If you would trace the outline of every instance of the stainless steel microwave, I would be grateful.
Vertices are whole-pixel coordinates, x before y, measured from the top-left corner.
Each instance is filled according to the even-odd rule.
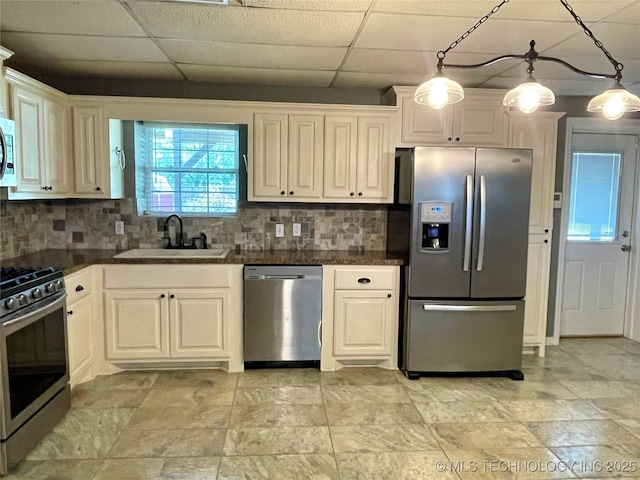
[[[0,118],[0,186],[17,186],[17,181],[15,169],[15,124],[13,120],[2,118]]]

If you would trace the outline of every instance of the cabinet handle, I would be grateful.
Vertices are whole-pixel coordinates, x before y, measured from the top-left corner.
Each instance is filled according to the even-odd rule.
[[[290,191],[289,194],[290,195],[294,195],[294,191]]]
[[[167,296],[165,294],[161,294],[160,297],[160,298],[164,298]]]
[[[79,292],[84,290],[84,287],[82,285],[78,285],[75,289],[76,292]]]
[[[73,314],[73,310],[69,310],[67,313],[68,315],[72,315]]]
[[[389,293],[387,296],[387,298],[391,298],[392,296],[393,295]]]
[[[96,191],[101,191],[101,187],[96,187]]]
[[[357,280],[358,283],[363,284],[367,284],[371,282],[371,280],[369,278],[363,277]]]
[[[350,192],[350,196],[354,196],[355,195],[354,192]]]
[[[170,296],[171,299],[175,298],[175,296],[176,295],[172,294]]]
[[[284,195],[287,193],[284,191],[279,192],[282,194],[280,195]]]
[[[364,193],[360,192],[359,191],[358,196],[362,196],[363,194]]]

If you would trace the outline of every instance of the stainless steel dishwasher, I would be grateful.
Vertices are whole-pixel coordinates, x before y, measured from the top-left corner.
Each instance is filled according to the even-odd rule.
[[[319,362],[321,341],[322,266],[244,266],[244,356],[245,366],[259,366],[264,363],[295,362]]]

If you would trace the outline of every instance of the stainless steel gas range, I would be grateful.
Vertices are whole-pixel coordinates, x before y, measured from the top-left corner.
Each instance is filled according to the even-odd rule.
[[[22,459],[63,416],[70,407],[70,396],[66,320],[66,293],[62,272],[53,268],[32,269],[2,268],[0,272],[0,384],[2,388],[0,399],[0,475],[5,474]]]

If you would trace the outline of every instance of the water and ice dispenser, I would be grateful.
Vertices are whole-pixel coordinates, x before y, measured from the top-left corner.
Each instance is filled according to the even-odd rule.
[[[420,202],[421,240],[421,250],[444,250],[449,248],[449,228],[451,221],[452,202],[439,202],[432,201],[428,202]]]

